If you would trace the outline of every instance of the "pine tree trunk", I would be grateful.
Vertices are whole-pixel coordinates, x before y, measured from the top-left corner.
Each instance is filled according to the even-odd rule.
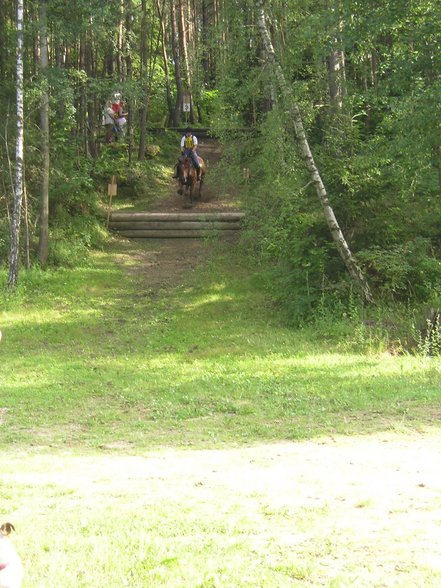
[[[284,107],[288,109],[289,119],[293,124],[293,129],[301,155],[306,165],[311,181],[314,185],[323,209],[324,214],[334,242],[339,253],[349,273],[360,288],[367,302],[372,302],[372,295],[368,284],[361,270],[355,261],[339,225],[329,201],[328,195],[311,151],[305,132],[299,106],[292,99],[291,94],[282,69],[277,60],[267,27],[263,0],[259,0],[257,4],[258,16],[258,24],[268,60],[271,66],[282,95]]]
[[[133,6],[132,5],[132,0],[126,0],[125,5],[125,26],[124,43],[123,47],[125,56],[126,78],[131,83],[133,74],[132,67],[132,52],[131,41],[132,25],[131,23]],[[133,121],[133,112],[134,104],[131,95],[129,94],[125,105],[128,113],[127,120],[128,159],[129,164],[131,164],[134,144]]]
[[[87,98],[86,94],[87,90],[86,84],[81,78],[78,82],[79,100],[79,111],[77,115],[78,125],[78,131],[83,151],[86,156],[89,155],[89,149],[87,125]],[[82,36],[80,40],[78,70],[83,71],[86,66],[86,49],[84,36]]]
[[[138,150],[138,161],[145,161],[146,137],[147,107],[147,85],[146,81],[147,75],[147,45],[146,41],[148,28],[147,27],[147,19],[146,0],[141,0],[141,6],[142,16],[141,20],[140,41],[140,68],[141,88],[142,98],[141,96],[140,121],[140,134]]]
[[[193,125],[194,122],[194,115],[192,93],[192,79],[190,63],[189,59],[188,42],[189,41],[188,34],[187,17],[186,19],[187,5],[185,0],[179,0],[177,7],[178,7],[178,28],[179,38],[180,54],[182,57],[182,74],[185,86],[185,90],[188,94],[190,105],[190,120]]]
[[[334,47],[327,59],[327,64],[329,84],[329,93],[334,110],[343,110],[343,97],[345,92],[344,85],[344,55],[342,51]]]
[[[98,159],[98,133],[97,124],[98,120],[96,104],[96,95],[94,90],[89,87],[87,93],[87,130],[89,149],[91,155],[94,160]],[[90,22],[90,28],[87,34],[85,45],[85,66],[88,80],[92,80],[96,78],[96,70],[94,58],[92,26],[92,19]]]
[[[0,1],[0,38],[6,38],[6,18],[4,9],[3,2]],[[0,79],[3,79],[5,74],[5,56],[3,51],[0,51]]]
[[[21,211],[23,194],[24,135],[23,86],[23,0],[17,0],[17,20],[16,24],[17,34],[17,54],[16,67],[17,75],[16,84],[17,116],[16,160],[15,187],[13,215],[11,226],[11,239],[9,261],[9,271],[7,285],[9,289],[14,289],[17,284],[19,272],[19,243]]]
[[[165,6],[165,0],[162,11],[160,10],[159,0],[155,0],[155,2],[159,17],[160,21],[161,41],[161,45],[164,71],[166,87],[166,93],[168,109],[168,116],[169,122],[173,120],[173,116],[174,110],[169,68],[168,61],[167,42],[165,22],[165,18],[166,12],[164,8]]]
[[[207,86],[210,86],[213,80],[212,78],[211,59],[211,51],[209,47],[209,21],[208,4],[208,0],[202,0],[201,10],[202,14],[202,60],[202,65],[204,81]]]
[[[123,0],[120,0],[120,19],[118,27],[117,44],[117,56],[116,54],[117,62],[117,67],[118,79],[120,84],[124,82],[125,77],[124,72],[123,47],[124,21],[124,4]]]
[[[44,85],[44,90],[41,98],[40,111],[41,141],[42,167],[42,178],[40,196],[40,221],[39,244],[38,254],[40,262],[43,266],[47,263],[48,253],[48,234],[49,212],[49,187],[50,165],[49,140],[49,98],[47,86],[48,53],[47,46],[47,29],[46,0],[41,0],[40,7],[40,57],[41,73]]]
[[[173,126],[178,126],[180,122],[181,108],[183,96],[183,86],[181,74],[181,65],[179,49],[179,44],[177,30],[176,14],[175,11],[174,0],[170,0],[171,35],[173,57],[175,69],[176,95],[176,100],[173,115]]]

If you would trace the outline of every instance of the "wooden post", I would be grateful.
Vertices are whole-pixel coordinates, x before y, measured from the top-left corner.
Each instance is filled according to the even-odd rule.
[[[112,197],[117,195],[117,189],[116,176],[112,174],[111,181],[108,185],[108,191],[109,201],[107,219],[107,224],[106,222],[107,230],[109,227],[109,223],[111,212],[112,201]]]

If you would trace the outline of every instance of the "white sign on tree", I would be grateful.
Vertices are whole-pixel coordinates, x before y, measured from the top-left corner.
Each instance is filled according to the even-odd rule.
[[[182,99],[183,105],[183,112],[190,112],[191,108],[191,97],[190,92],[184,90]]]

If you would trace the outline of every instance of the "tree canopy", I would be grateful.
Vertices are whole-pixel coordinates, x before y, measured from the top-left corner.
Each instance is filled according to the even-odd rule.
[[[241,187],[248,220],[245,238],[255,256],[270,263],[274,296],[291,301],[293,319],[302,317],[317,305],[324,291],[337,299],[349,289],[346,273],[292,132],[292,112],[286,108],[286,95],[298,108],[308,141],[342,231],[375,295],[383,299],[438,304],[440,278],[441,164],[441,7],[437,1],[413,0],[362,2],[358,0],[269,0],[263,4],[269,36],[286,85],[284,93],[274,78],[259,28],[259,6],[249,0],[108,0],[73,0],[68,7],[59,0],[24,0],[23,59],[24,85],[24,190],[31,254],[33,244],[47,238],[49,250],[45,256],[40,246],[40,263],[69,263],[76,258],[71,248],[62,246],[75,234],[77,247],[91,248],[100,238],[94,219],[100,198],[97,186],[110,171],[109,162],[118,146],[106,144],[102,119],[105,103],[117,92],[121,94],[128,114],[124,164],[128,170],[143,165],[151,126],[175,128],[185,123],[208,127],[225,145],[225,156],[232,169],[250,169],[250,180]],[[17,3],[0,0],[0,34],[4,45],[0,57],[0,96],[3,106],[0,152],[2,220],[0,224],[0,248],[5,264],[8,260],[16,190],[14,145],[17,137]],[[44,203],[44,181],[47,186],[48,208]],[[189,113],[183,110],[184,101],[190,105]],[[47,129],[43,120],[47,103]]]

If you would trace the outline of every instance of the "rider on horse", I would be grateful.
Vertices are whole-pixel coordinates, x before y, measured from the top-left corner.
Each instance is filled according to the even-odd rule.
[[[181,139],[181,153],[184,157],[188,157],[191,159],[194,166],[197,172],[197,181],[201,180],[200,179],[201,168],[198,157],[197,152],[198,141],[196,136],[192,132],[191,128],[186,128],[184,134]],[[179,177],[178,168],[179,163],[176,167],[176,171],[173,177],[178,178]]]

